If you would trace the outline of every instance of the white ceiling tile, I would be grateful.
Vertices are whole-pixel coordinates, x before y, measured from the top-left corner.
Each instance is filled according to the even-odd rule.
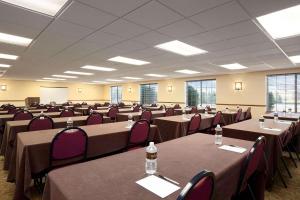
[[[175,21],[183,18],[183,17],[161,4],[155,1],[151,1],[151,2],[137,9],[124,17],[124,18],[129,20],[135,23],[145,26],[149,28],[154,29],[167,25]]]
[[[173,40],[175,38],[172,38],[167,36],[154,31],[149,31],[151,32],[148,32],[139,36],[135,37],[134,40],[138,41],[138,42],[146,44],[152,47],[158,44]]]
[[[97,29],[111,22],[116,19],[118,18],[116,17],[108,14],[99,10],[82,4],[77,2],[72,2],[72,3],[64,13],[61,14],[59,18],[85,27],[93,29]]]
[[[276,40],[277,44],[279,44],[281,46],[286,46],[298,44],[300,45],[300,36],[296,36],[298,37],[292,37],[284,39]]]
[[[16,35],[23,37],[32,38],[32,39],[36,37],[41,31],[41,30],[35,28],[27,27],[22,25],[11,23],[9,23],[0,19],[0,32],[9,34]]]
[[[98,45],[100,49],[101,48],[104,48],[110,46],[119,42],[123,40],[125,40],[119,36],[109,33],[105,33],[104,31],[100,30],[98,31],[97,31],[92,34],[84,39],[84,40],[88,42],[92,42]]]
[[[135,41],[130,40],[126,40],[128,41],[121,42],[113,46],[112,47],[112,48],[122,50],[122,52],[130,52],[143,49],[147,48],[147,46],[145,44],[139,43]],[[119,55],[114,55],[117,56]]]
[[[155,56],[161,55],[163,54],[162,51],[159,50],[155,48],[146,48],[148,49],[144,49],[136,51],[126,54],[124,55],[127,57],[133,57],[133,58],[137,57],[142,59]]]
[[[236,23],[242,21],[247,20],[250,18],[248,16],[244,11],[239,5],[239,4],[234,1],[222,5],[214,8],[200,13],[189,18],[203,27],[207,30],[210,30],[215,28],[222,27],[227,25]]]

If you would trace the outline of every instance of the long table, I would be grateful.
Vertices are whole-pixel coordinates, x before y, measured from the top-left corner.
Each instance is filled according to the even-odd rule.
[[[135,200],[160,200],[161,198],[138,185],[135,182],[145,177],[145,148],[136,150],[117,155],[91,161],[66,167],[51,171],[48,175],[43,195],[43,200],[80,200],[84,199]],[[235,145],[246,148],[248,150],[242,154],[219,149],[214,143],[214,136],[199,133],[167,142],[165,142],[157,145],[158,149],[158,173],[164,176],[171,178],[179,183],[180,189],[164,199],[168,200],[172,200],[176,199],[180,192],[193,176],[205,169],[212,171],[216,176],[216,200],[230,200],[237,188],[241,167],[253,142],[228,138],[223,138],[223,144],[231,145]]]
[[[131,112],[127,113],[118,113],[117,116],[117,121],[126,121],[128,120],[128,116],[130,115],[132,116],[134,121],[135,121],[139,120],[142,114],[142,112]],[[165,115],[165,111],[161,110],[155,110],[157,111],[152,111],[151,110],[152,116],[153,119],[159,117],[163,117]]]
[[[184,115],[180,115],[164,117],[155,118],[153,122],[153,124],[157,125],[162,137],[162,141],[166,141],[178,138],[186,135],[189,123],[191,118],[194,114],[186,114],[187,118],[184,117]],[[207,128],[211,126],[214,115],[212,114],[201,114],[201,122],[199,130],[202,130]]]
[[[29,191],[32,180],[32,173],[38,173],[48,168],[49,164],[49,153],[51,142],[54,137],[61,129],[50,129],[52,130],[37,131],[21,133],[17,134],[16,171],[16,184],[15,199],[23,199],[25,196],[30,197],[30,193]],[[85,130],[88,136],[88,144],[87,157],[90,158],[96,157],[120,150],[126,147],[128,136],[130,129],[126,127],[128,122],[117,122],[115,123],[110,123],[97,125],[81,126],[82,129]],[[161,141],[159,132],[156,126],[152,125],[151,126],[149,141]]]
[[[258,119],[252,119],[222,127],[223,128],[223,134],[225,137],[229,137],[241,139],[245,140],[254,141],[260,136],[265,136],[267,141],[266,150],[266,154],[268,161],[268,168],[269,166],[267,184],[271,185],[273,181],[273,178],[277,170],[279,161],[282,154],[281,147],[281,143],[282,137],[287,129],[289,128],[291,122],[280,123],[276,123],[272,120],[265,120],[265,127],[270,129],[260,128]]]
[[[300,113],[292,113],[278,112],[278,117],[281,121],[282,120],[297,121],[299,119],[300,115]],[[274,113],[267,113],[263,115],[264,118],[269,119],[273,119],[274,117]]]

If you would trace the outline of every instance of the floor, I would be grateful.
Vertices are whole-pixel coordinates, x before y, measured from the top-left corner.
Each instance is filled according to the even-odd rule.
[[[265,200],[296,200],[300,199],[300,162],[298,161],[297,160],[298,168],[295,168],[289,160],[290,159],[286,158],[287,161],[293,177],[292,179],[288,178],[286,173],[284,173],[285,179],[287,183],[288,187],[288,189],[286,189],[282,186],[281,182],[277,179],[276,178],[275,183],[271,192],[266,191],[265,194]],[[0,194],[1,200],[12,200],[15,186],[14,183],[10,183],[6,182],[6,179],[7,175],[6,171],[2,170],[3,162],[4,157],[0,156]],[[33,193],[33,200],[39,200],[41,199],[41,195],[37,194],[38,193]]]

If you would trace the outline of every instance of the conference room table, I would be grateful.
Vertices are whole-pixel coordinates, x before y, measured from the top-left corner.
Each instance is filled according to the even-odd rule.
[[[162,107],[160,106],[142,106],[143,109],[149,111],[153,111],[162,110]]]
[[[46,109],[28,109],[29,112],[34,113],[38,113],[45,112],[48,110]],[[3,115],[8,114],[8,111],[0,111],[0,115]]]
[[[297,121],[299,119],[300,115],[300,113],[294,113],[282,112],[278,112],[278,119],[281,120]],[[264,118],[269,119],[273,119],[274,117],[274,113],[267,113],[263,115]]]
[[[24,132],[17,134],[16,169],[16,182],[15,199],[21,199],[25,196],[30,197],[30,186],[32,179],[32,174],[41,172],[49,167],[49,154],[51,142],[54,137],[61,129],[52,129],[40,131]],[[88,141],[87,158],[93,158],[106,155],[123,149],[126,147],[130,130],[127,126],[127,122],[117,122],[115,123],[106,123],[97,125],[79,126],[88,134]],[[157,126],[151,124],[150,128],[149,141],[161,142],[161,139]],[[122,166],[123,162],[119,165]]]
[[[131,115],[133,120],[135,121],[139,120],[142,114],[141,110],[140,112],[136,112],[122,113],[118,113],[117,116],[117,121],[126,121],[128,120],[128,116]],[[152,115],[152,119],[160,117],[163,117],[165,115],[165,111],[163,110],[157,110],[155,111],[151,111]]]
[[[237,123],[236,123],[223,127],[223,136],[245,140],[254,141],[260,136],[265,136],[267,143],[265,149],[266,156],[268,161],[268,172],[267,185],[271,185],[274,177],[278,168],[278,164],[282,155],[281,142],[283,138],[285,131],[287,131],[291,123],[288,121],[284,121],[276,123],[273,121],[275,120],[265,119],[264,128],[260,128],[259,119],[251,119],[247,120]]]
[[[132,108],[119,108],[118,111],[119,109],[119,113],[129,113],[133,111]],[[98,109],[95,111],[104,115],[108,115],[107,114],[109,111],[109,109],[103,110],[98,110]]]
[[[237,113],[237,111],[233,110],[223,110],[222,112],[221,110],[222,114],[223,119],[222,120],[224,125],[227,125],[232,124],[236,121],[235,120]],[[243,111],[241,116],[240,120],[243,120],[245,116],[246,112],[247,111]],[[214,114],[215,114],[219,111],[210,111],[207,113]]]
[[[129,152],[87,162],[73,165],[51,171],[47,177],[43,195],[43,200],[80,200],[85,199],[134,200],[160,200],[160,197],[138,185],[136,181],[146,177],[145,170],[145,149],[138,149]],[[245,160],[248,153],[254,143],[249,141],[230,138],[223,138],[223,144],[230,145],[235,145],[241,147],[246,148],[246,152],[240,153],[218,149],[219,146],[214,144],[214,136],[205,134],[198,133],[189,136],[158,144],[158,174],[169,178],[179,183],[180,189],[165,198],[167,200],[175,200],[183,188],[196,174],[205,169],[213,172],[216,177],[216,193],[215,200],[230,200],[232,195],[236,192],[241,169],[242,165]]]
[[[179,115],[163,117],[156,118],[153,120],[153,124],[157,125],[158,128],[160,132],[162,139],[164,142],[170,140],[185,136],[186,136],[187,131],[190,120],[195,114],[187,114],[185,115]],[[210,127],[214,118],[214,114],[201,114],[201,122],[199,130],[202,130]]]

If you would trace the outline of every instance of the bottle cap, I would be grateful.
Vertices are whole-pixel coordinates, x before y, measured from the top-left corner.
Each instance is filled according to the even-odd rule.
[[[150,142],[149,145],[150,146],[154,146],[154,142]]]
[[[217,128],[221,128],[219,124],[218,123]]]

